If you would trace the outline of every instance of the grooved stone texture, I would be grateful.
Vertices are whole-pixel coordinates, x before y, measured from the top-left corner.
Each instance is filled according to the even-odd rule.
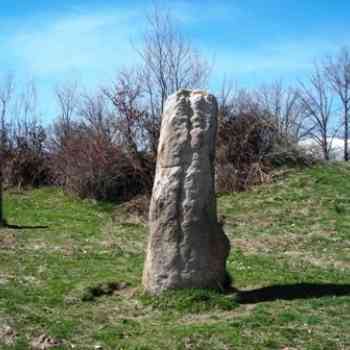
[[[181,90],[169,97],[166,103],[162,121],[158,153],[157,166],[151,202],[149,222],[150,228],[150,234],[143,277],[143,284],[146,291],[152,294],[158,294],[165,290],[179,288],[223,288],[227,283],[226,260],[230,250],[230,243],[217,219],[215,188],[215,145],[218,107],[215,97],[202,91]]]

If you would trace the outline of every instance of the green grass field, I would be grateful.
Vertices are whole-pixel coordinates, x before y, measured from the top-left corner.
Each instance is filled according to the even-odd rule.
[[[212,291],[194,290],[167,293],[156,299],[142,294],[140,286],[147,229],[141,221],[128,216],[123,207],[78,200],[67,195],[58,189],[48,188],[24,192],[8,191],[5,199],[7,220],[14,227],[0,230],[0,349],[30,349],[32,341],[43,335],[57,340],[62,344],[56,349],[181,349],[252,350],[263,349],[294,350],[298,349],[320,350],[350,349],[350,167],[340,164],[310,168],[306,170],[291,170],[276,177],[273,184],[256,187],[249,192],[224,195],[218,197],[220,215],[224,217],[226,232],[233,246],[227,265],[237,292],[224,295]]]

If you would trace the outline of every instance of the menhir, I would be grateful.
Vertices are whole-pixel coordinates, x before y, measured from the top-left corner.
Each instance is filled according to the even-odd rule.
[[[167,98],[162,121],[158,152],[157,167],[151,202],[149,222],[150,226],[150,234],[143,277],[143,284],[146,291],[152,294],[158,294],[165,290],[183,288],[225,288],[229,282],[228,275],[226,271],[226,262],[230,249],[230,243],[217,219],[215,188],[215,147],[218,106],[214,96],[201,91],[181,90]]]

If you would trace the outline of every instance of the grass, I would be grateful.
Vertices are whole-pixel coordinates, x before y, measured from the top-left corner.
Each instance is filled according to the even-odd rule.
[[[232,349],[237,350],[275,349],[344,350],[350,348],[350,168],[343,164],[333,164],[302,170],[291,170],[272,184],[257,187],[248,192],[218,196],[219,211],[225,222],[225,230],[232,243],[232,251],[228,261],[228,268],[238,292],[224,295],[204,290],[173,291],[156,298],[144,295],[139,287],[143,267],[144,251],[147,229],[140,221],[131,220],[120,207],[75,199],[56,189],[48,188],[24,192],[7,192],[5,204],[8,221],[17,228],[0,230],[0,349],[29,349],[32,340],[43,334],[61,341],[60,349]]]

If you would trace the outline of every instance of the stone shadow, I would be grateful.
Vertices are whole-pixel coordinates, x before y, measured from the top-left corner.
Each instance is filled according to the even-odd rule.
[[[22,230],[39,229],[47,229],[50,227],[48,226],[39,226],[41,225],[35,226],[18,225],[14,225],[6,223],[0,227],[8,229]]]
[[[343,296],[350,296],[350,284],[343,284],[301,283],[296,284],[284,285],[275,285],[252,290],[241,291],[239,290],[232,290],[235,294],[235,300],[241,304],[250,304],[281,300],[290,300],[303,299],[320,298],[330,296],[338,297]]]

